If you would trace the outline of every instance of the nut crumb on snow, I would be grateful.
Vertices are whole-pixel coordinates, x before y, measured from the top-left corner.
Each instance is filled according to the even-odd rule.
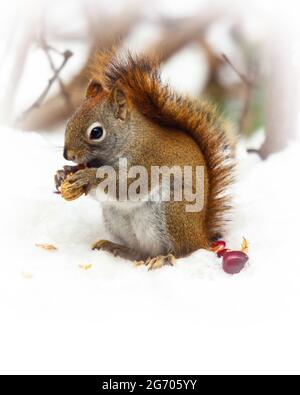
[[[79,268],[85,271],[87,271],[91,269],[93,265],[92,264],[88,264],[84,265],[83,264],[79,265]]]
[[[49,251],[56,251],[58,248],[55,246],[51,244],[38,244],[34,245],[38,248],[39,248]]]

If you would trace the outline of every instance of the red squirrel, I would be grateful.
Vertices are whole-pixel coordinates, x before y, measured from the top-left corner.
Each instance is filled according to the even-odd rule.
[[[104,222],[114,241],[100,240],[93,244],[93,249],[106,251],[123,258],[144,263],[152,270],[167,264],[173,265],[176,259],[187,255],[199,249],[208,249],[212,241],[223,232],[227,213],[230,208],[230,197],[226,192],[233,181],[234,167],[234,143],[230,129],[211,104],[181,96],[162,83],[158,65],[146,56],[118,55],[111,51],[107,51],[97,55],[92,67],[92,77],[87,89],[85,99],[68,123],[66,128],[64,154],[66,159],[87,167],[71,174],[72,170],[58,171],[56,179],[59,186],[67,179],[68,185],[76,196],[77,190],[83,190],[88,194],[101,187],[101,181],[97,174],[97,169],[108,166],[118,170],[120,158],[126,158],[129,166],[142,166],[149,171],[154,166],[203,168],[203,206],[200,212],[190,212],[186,210],[187,201],[166,201],[145,199],[139,202],[122,202],[117,199],[103,202],[103,214]],[[115,180],[119,187],[120,177]],[[103,189],[103,194],[109,194],[107,190]],[[193,169],[193,179],[196,173]]]

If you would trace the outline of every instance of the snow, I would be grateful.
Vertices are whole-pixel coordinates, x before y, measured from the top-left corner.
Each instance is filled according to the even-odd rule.
[[[166,267],[151,273],[143,267],[136,268],[129,262],[114,258],[104,252],[91,252],[90,243],[106,236],[101,220],[101,211],[97,203],[88,197],[69,204],[53,193],[52,182],[53,173],[63,165],[59,150],[43,136],[2,127],[0,131],[2,140],[0,152],[3,185],[0,206],[0,228],[1,250],[0,277],[1,345],[0,372],[28,373],[173,373],[299,373],[298,359],[300,348],[299,336],[300,268],[298,255],[299,193],[296,170],[300,166],[299,145],[294,144],[285,151],[274,155],[266,162],[262,162],[255,156],[246,154],[242,143],[239,148],[239,180],[235,190],[235,216],[226,239],[231,248],[238,248],[243,235],[249,240],[251,264],[239,275],[232,277],[223,272],[219,261],[211,252],[199,251],[187,258],[179,260],[175,268]],[[56,245],[59,250],[51,252],[36,248],[35,243],[48,243]],[[93,265],[90,270],[84,271],[79,265]],[[13,152],[16,160],[11,160]]]

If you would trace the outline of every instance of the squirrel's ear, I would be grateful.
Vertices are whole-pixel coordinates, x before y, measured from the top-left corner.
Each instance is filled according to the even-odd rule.
[[[126,118],[128,110],[128,105],[125,93],[123,91],[119,86],[117,86],[113,89],[112,93],[112,97],[115,117],[124,121]]]
[[[91,80],[88,86],[86,93],[86,97],[89,98],[95,97],[103,91],[103,88],[101,84],[96,80]]]

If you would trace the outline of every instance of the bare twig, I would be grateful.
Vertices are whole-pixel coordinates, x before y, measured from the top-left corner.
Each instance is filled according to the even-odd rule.
[[[171,26],[165,25],[165,32],[159,40],[146,51],[149,57],[153,56],[162,63],[166,61],[176,53],[195,40],[197,40],[202,33],[206,30],[209,25],[222,15],[222,10],[211,8],[192,17],[180,19],[177,23],[171,24]]]
[[[72,51],[66,50],[63,54],[63,60],[59,68],[58,69],[54,68],[55,71],[53,75],[49,80],[47,86],[38,98],[22,115],[20,121],[24,120],[34,109],[38,108],[42,105],[50,90],[54,82],[58,79],[61,72],[69,60],[73,55]]]
[[[224,54],[222,54],[222,57],[225,61],[235,72],[246,86],[248,86],[252,88],[255,84],[254,80],[251,79],[250,80],[248,76],[240,72],[230,59]]]
[[[97,20],[96,27],[90,25],[94,22],[89,21],[90,31],[90,54],[83,68],[73,78],[66,86],[66,90],[70,96],[73,106],[76,107],[82,100],[85,88],[88,81],[88,67],[91,59],[96,51],[101,49],[110,48],[118,42],[121,45],[122,41],[141,18],[141,13],[135,9],[130,11],[127,9],[119,14],[110,18],[106,18],[102,16],[101,23]],[[177,28],[167,28],[161,38],[151,46],[146,52],[149,56],[153,56],[164,62],[188,44],[196,40],[199,35],[204,32],[211,23],[224,14],[223,10],[210,8],[209,10],[193,17],[182,20]],[[28,118],[22,124],[23,129],[28,130],[48,129],[55,126],[69,117],[71,113],[69,109],[62,105],[61,97],[57,95],[46,100],[42,107],[37,111],[32,112]]]
[[[247,149],[247,152],[250,154],[256,154],[261,157],[260,150],[258,149]]]
[[[137,10],[130,10],[126,9],[126,13],[123,11],[118,15],[108,18],[103,17],[98,24],[97,36],[89,37],[90,52],[86,62],[76,75],[65,86],[66,91],[69,95],[73,106],[76,107],[81,103],[89,76],[88,73],[88,68],[91,59],[96,51],[99,50],[112,47],[117,40],[121,43],[122,39],[126,37],[130,31],[140,19],[142,14]],[[44,104],[38,110],[32,111],[27,118],[23,121],[21,125],[24,130],[31,130],[50,129],[56,126],[70,116],[72,112],[68,107],[63,104],[61,93],[46,100]]]
[[[64,52],[62,52],[58,50],[54,47],[50,45],[48,45],[42,38],[41,45],[42,49],[46,50],[49,54],[49,51],[52,51],[59,55],[64,56]]]
[[[245,88],[245,92],[244,105],[241,114],[239,124],[239,129],[238,129],[240,136],[246,128],[249,113],[250,113],[253,96],[254,91],[256,87],[257,70],[258,66],[256,62],[252,62],[252,64],[248,66],[248,71],[251,76],[248,76],[239,71],[237,67],[233,63],[224,53],[222,57],[239,77],[244,84],[246,89]]]
[[[54,64],[53,60],[51,56],[50,51],[52,51],[64,57],[64,53],[59,51],[55,48],[46,44],[47,43],[43,40],[42,39],[41,46],[45,53],[53,73],[57,73],[57,69]],[[61,92],[64,98],[67,105],[70,109],[74,109],[73,108],[70,96],[67,91],[65,85],[59,75],[57,78],[58,84],[59,82]]]

